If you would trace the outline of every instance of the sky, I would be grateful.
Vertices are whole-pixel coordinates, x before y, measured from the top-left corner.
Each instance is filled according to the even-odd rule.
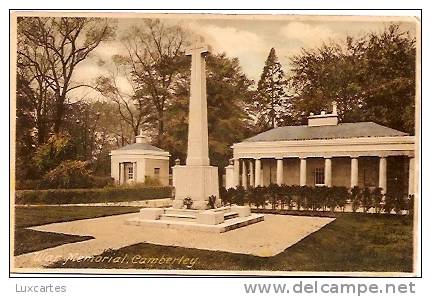
[[[237,57],[244,72],[249,78],[258,81],[270,49],[274,47],[284,71],[289,74],[290,61],[291,57],[300,53],[302,48],[311,49],[319,46],[324,42],[345,40],[347,36],[360,37],[369,32],[381,32],[390,24],[395,23],[400,25],[401,29],[415,35],[416,20],[412,18],[353,17],[293,16],[250,16],[178,15],[174,16],[165,14],[157,16],[168,24],[181,26],[192,33],[202,36],[212,48],[214,53],[220,53],[224,52],[230,57]],[[97,76],[107,74],[108,63],[101,65],[100,61],[109,61],[114,54],[122,53],[123,49],[119,39],[103,43],[92,53],[91,58],[83,62],[76,70],[74,81],[88,83],[93,81]],[[132,26],[141,25],[142,18],[119,17],[117,21],[117,39]],[[75,91],[72,96],[87,98],[101,97],[93,91],[81,88]],[[131,89],[126,80],[120,77],[117,82],[124,92],[129,92]]]

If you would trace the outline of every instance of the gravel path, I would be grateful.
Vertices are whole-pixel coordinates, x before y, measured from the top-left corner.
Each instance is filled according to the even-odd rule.
[[[30,228],[40,231],[92,236],[96,239],[87,241],[68,244],[40,251],[18,256],[14,259],[15,268],[40,268],[61,259],[88,257],[102,253],[105,249],[117,249],[137,243],[150,243],[162,245],[183,247],[254,255],[266,257],[278,254],[310,234],[318,230],[335,219],[331,218],[320,218],[300,216],[265,215],[265,221],[220,234],[182,230],[152,228],[125,224],[126,219],[136,216],[136,214],[126,214],[107,217],[50,224]]]

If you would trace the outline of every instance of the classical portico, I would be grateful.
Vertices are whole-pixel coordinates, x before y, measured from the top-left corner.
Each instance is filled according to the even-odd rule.
[[[308,125],[280,127],[262,133],[233,145],[233,165],[226,168],[227,172],[232,171],[233,182],[226,184],[234,187],[241,184],[243,187],[274,184],[319,186],[372,187],[381,187],[384,193],[388,190],[388,182],[405,184],[406,192],[410,194],[415,194],[415,149],[414,136],[371,122],[345,123],[339,123],[335,105],[331,114],[322,113],[318,115],[310,114]]]

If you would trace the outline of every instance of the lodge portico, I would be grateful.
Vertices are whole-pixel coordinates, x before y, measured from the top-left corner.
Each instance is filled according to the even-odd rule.
[[[241,185],[246,188],[250,186],[265,186],[270,184],[311,186],[380,187],[384,194],[392,184],[403,186],[408,194],[415,194],[415,149],[414,136],[371,122],[347,123],[338,123],[335,105],[332,114],[310,115],[308,125],[280,127],[262,133],[233,145],[233,158],[230,165],[226,167],[226,188]]]

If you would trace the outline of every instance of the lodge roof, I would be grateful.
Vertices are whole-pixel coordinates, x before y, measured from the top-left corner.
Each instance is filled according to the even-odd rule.
[[[159,148],[154,146],[147,143],[134,143],[122,147],[117,150],[138,150],[155,151],[161,152],[165,150],[163,150]]]
[[[243,141],[244,142],[254,142],[277,141],[309,140],[328,139],[352,138],[365,137],[377,137],[400,136],[408,136],[408,134],[394,129],[371,122],[359,122],[355,123],[340,123],[336,125],[320,126],[310,126],[306,125],[298,126],[287,126],[275,128],[256,135]]]

